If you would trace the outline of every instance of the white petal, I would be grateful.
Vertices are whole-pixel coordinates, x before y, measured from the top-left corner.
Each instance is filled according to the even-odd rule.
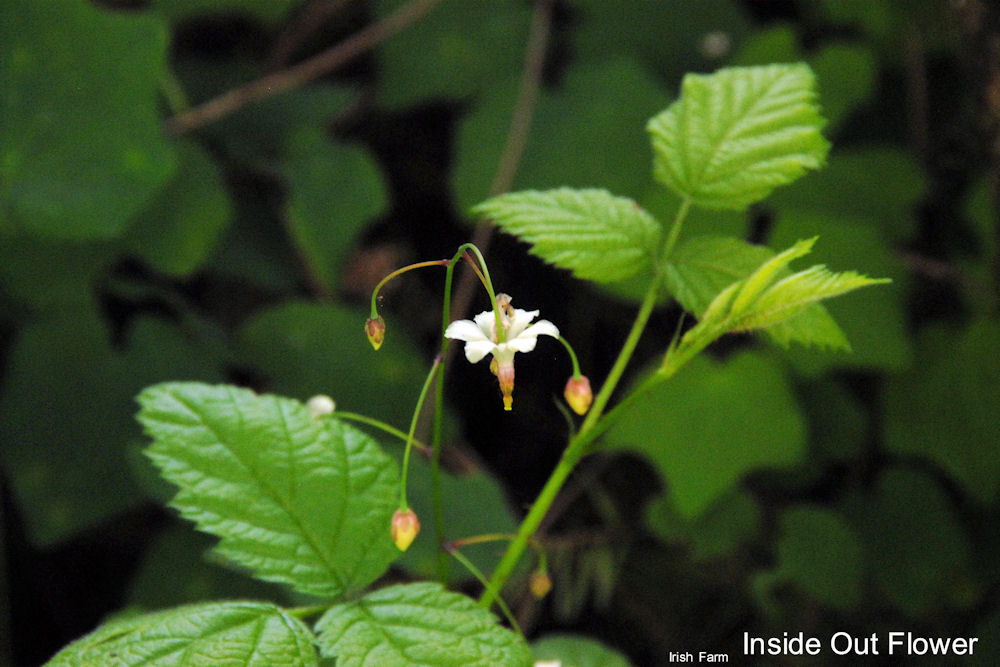
[[[449,324],[444,333],[445,337],[458,340],[469,342],[487,341],[489,340],[480,327],[475,323],[469,320],[458,320]]]
[[[495,338],[496,321],[496,317],[493,309],[479,313],[474,317],[475,323],[481,330],[486,338],[492,340]]]
[[[523,336],[522,336],[509,340],[498,347],[504,347],[512,351],[513,355],[513,351],[520,352],[530,352],[536,347],[537,338],[532,336]]]
[[[465,343],[465,355],[468,361],[472,363],[476,363],[482,359],[487,355],[496,351],[496,345],[490,341],[485,340],[479,341],[470,341]]]
[[[509,339],[519,336],[531,322],[539,313],[539,310],[529,311],[514,308],[513,315],[510,319],[510,325],[507,334]]]
[[[540,335],[546,335],[557,338],[559,337],[559,333],[558,329],[554,324],[547,320],[540,320],[523,331],[519,337],[528,336],[535,338]]]

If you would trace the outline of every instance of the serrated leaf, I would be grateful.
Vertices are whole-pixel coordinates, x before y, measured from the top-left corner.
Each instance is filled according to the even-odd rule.
[[[228,601],[197,604],[144,615],[123,618],[106,623],[90,634],[68,645],[47,663],[47,667],[79,667],[91,665],[152,666],[206,666],[307,667],[318,664],[312,633],[304,624],[281,608],[269,603]]]
[[[498,625],[494,616],[466,596],[448,591],[437,583],[416,583],[387,587],[371,593],[356,601],[332,607],[316,624],[317,642],[323,656],[336,658],[338,667],[408,667],[414,665],[432,665],[436,667],[492,667],[499,664],[508,667],[530,667],[533,663],[532,653],[522,637]]]
[[[817,169],[823,165],[829,145],[819,132],[824,122],[817,105],[814,75],[805,63],[756,67],[724,68],[710,75],[689,74],[684,77],[680,99],[649,122],[647,128],[652,137],[654,152],[654,175],[669,187],[701,206],[725,209],[741,209],[766,197],[774,188],[794,181],[811,169]]]
[[[772,286],[753,303],[752,309],[736,315],[733,324],[737,330],[750,330],[760,328],[767,328],[786,320],[794,314],[801,312],[802,308],[819,301],[841,295],[868,286],[888,283],[888,279],[872,279],[852,271],[833,273],[822,265],[816,265],[780,280]]]
[[[561,268],[571,270],[577,277],[602,282],[621,280],[640,272],[648,266],[655,255],[661,229],[656,219],[630,199],[614,196],[606,190],[561,188],[547,191],[523,191],[494,197],[474,207],[472,213],[490,219],[502,229],[533,245],[530,252]]]
[[[734,299],[731,308],[732,315],[737,317],[742,316],[756,300],[772,285],[780,272],[786,268],[791,261],[809,253],[816,240],[815,238],[804,240],[799,240],[791,247],[762,263],[743,283]]]
[[[678,246],[665,265],[664,277],[667,288],[684,308],[710,325],[709,315],[719,324],[728,313],[737,294],[745,286],[736,284],[752,275],[760,267],[767,265],[773,267],[766,272],[772,277],[790,275],[786,267],[779,265],[791,260],[788,255],[778,261],[770,248],[750,244],[737,238],[704,236],[692,238]],[[848,340],[822,304],[814,303],[803,307],[799,313],[782,321],[774,323],[764,331],[774,341],[785,347],[792,342],[836,349],[849,349]],[[761,289],[767,284],[761,279],[754,291]],[[713,309],[710,314],[707,309],[713,304]],[[748,298],[753,292],[744,292]]]
[[[166,479],[181,487],[171,504],[201,529],[222,538],[216,550],[225,557],[252,570],[260,579],[288,584],[299,591],[320,596],[334,597],[363,588],[381,575],[398,554],[389,537],[389,528],[397,487],[396,466],[368,436],[336,420],[315,420],[300,402],[229,386],[192,383],[167,383],[147,388],[138,398],[141,408],[138,417],[154,441],[146,451]]]
[[[557,661],[561,667],[628,667],[632,664],[621,654],[588,637],[565,634],[552,634],[544,637],[532,643],[532,650],[537,661]]]
[[[157,88],[165,73],[169,38],[166,26],[154,16],[137,12],[110,12],[83,0],[43,3],[26,0],[6,0],[0,4],[0,78],[0,215],[16,227],[41,237],[80,240],[116,237],[176,168],[175,156],[160,127]]]
[[[784,368],[757,353],[744,351],[721,364],[705,357],[695,357],[681,373],[634,401],[624,416],[610,428],[605,438],[610,449],[636,451],[647,456],[664,477],[672,504],[682,516],[689,518],[699,515],[748,471],[763,466],[782,466],[798,460],[805,446],[805,426]]]

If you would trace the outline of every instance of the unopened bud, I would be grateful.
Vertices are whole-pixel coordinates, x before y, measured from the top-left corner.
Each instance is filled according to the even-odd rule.
[[[369,318],[366,322],[365,329],[368,339],[376,351],[380,348],[384,340],[386,327],[384,319],[380,316],[376,318]]]
[[[326,395],[315,395],[307,401],[306,406],[313,419],[318,419],[332,414],[335,410],[335,403],[332,398]]]
[[[513,362],[510,362],[498,365],[497,376],[503,397],[504,410],[508,411],[512,410],[512,394],[514,387],[514,380],[515,374]]]
[[[571,377],[567,383],[564,392],[565,399],[569,405],[577,414],[582,415],[588,411],[593,399],[593,396],[589,380],[586,376],[581,375],[578,377]]]
[[[547,572],[537,570],[532,573],[530,578],[529,587],[532,594],[536,599],[542,599],[549,593],[552,587],[552,581]]]
[[[398,508],[393,515],[391,525],[391,536],[395,544],[400,551],[406,551],[416,537],[420,530],[420,523],[415,513],[410,509],[403,510]]]

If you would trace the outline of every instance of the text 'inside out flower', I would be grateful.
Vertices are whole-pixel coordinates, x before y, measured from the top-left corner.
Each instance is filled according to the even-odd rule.
[[[488,354],[492,355],[491,371],[497,376],[503,396],[504,410],[511,410],[514,381],[514,356],[516,352],[530,352],[535,348],[539,334],[559,338],[557,326],[546,320],[531,323],[540,311],[527,311],[510,307],[511,298],[504,294],[497,294],[497,311],[490,310],[480,313],[471,320],[460,320],[450,323],[443,334],[448,338],[465,342],[465,355],[469,362],[476,363]],[[500,331],[496,330],[499,319]]]

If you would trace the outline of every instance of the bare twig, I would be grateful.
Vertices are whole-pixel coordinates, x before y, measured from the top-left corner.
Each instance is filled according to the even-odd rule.
[[[266,70],[273,71],[282,68],[291,60],[293,52],[314,34],[325,21],[340,11],[351,0],[309,0],[276,38],[274,47],[267,63]]]
[[[164,130],[171,135],[179,135],[204,126],[234,112],[252,102],[290,90],[327,73],[372,48],[418,19],[430,10],[440,0],[413,0],[384,19],[363,29],[342,42],[319,54],[296,65],[267,76],[225,93],[166,121]]]
[[[525,147],[538,96],[550,30],[553,0],[537,0],[526,48],[525,62],[517,101],[500,161],[489,192],[491,197],[510,190]],[[475,284],[475,276],[470,272],[464,272],[456,288],[452,311],[454,319],[461,319],[468,312]],[[483,221],[475,229],[472,242],[485,254],[490,243],[493,227],[489,221]],[[449,357],[453,355],[458,346],[450,346]]]

